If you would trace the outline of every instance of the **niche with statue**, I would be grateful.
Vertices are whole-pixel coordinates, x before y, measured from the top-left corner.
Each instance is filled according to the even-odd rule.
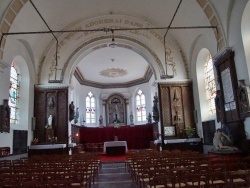
[[[162,133],[166,129],[170,128],[170,127],[174,129],[175,134],[174,135],[175,138],[183,138],[188,135],[185,135],[186,131],[189,127],[193,129],[196,125],[194,117],[194,106],[193,97],[192,82],[180,82],[176,83],[159,83],[159,106],[161,113],[160,115],[161,119],[161,123]],[[165,139],[168,139],[168,135],[164,135]]]
[[[107,99],[106,104],[106,108],[107,116],[106,121],[107,119],[107,125],[111,126],[120,125],[125,125],[127,124],[126,119],[126,100],[123,96],[118,94],[114,94]]]
[[[40,143],[49,143],[51,139],[56,138],[58,143],[68,143],[68,130],[69,114],[68,107],[70,102],[68,100],[68,87],[62,88],[55,88],[57,87],[50,88],[46,88],[37,86],[35,87],[34,104],[34,116],[36,119],[36,125],[34,130],[34,138],[38,139]]]

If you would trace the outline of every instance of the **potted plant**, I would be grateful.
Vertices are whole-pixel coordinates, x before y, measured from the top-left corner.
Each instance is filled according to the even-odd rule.
[[[189,125],[188,126],[187,125],[185,129],[184,129],[188,138],[190,138],[194,137],[196,133],[196,129],[193,127]]]

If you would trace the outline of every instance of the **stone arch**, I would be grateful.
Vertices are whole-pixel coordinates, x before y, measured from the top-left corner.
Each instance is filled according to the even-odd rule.
[[[215,28],[214,30],[215,38],[217,39],[218,49],[218,50],[222,50],[227,44],[226,43],[226,38],[225,33],[223,29],[222,25],[213,7],[209,1],[210,0],[197,0],[197,2],[200,6],[204,12],[209,21],[212,26],[217,26],[217,31]]]
[[[215,35],[217,39],[218,44],[218,48],[221,49],[226,46],[226,38],[220,22],[216,13],[211,4],[208,0],[197,0],[197,2],[200,6],[206,15],[212,25],[214,25],[218,26],[218,35],[216,30],[214,30]],[[0,29],[1,33],[8,33],[10,29],[12,24],[19,12],[22,8],[28,1],[29,0],[13,0],[10,4],[6,11],[0,24]],[[0,58],[2,58],[6,41],[6,36],[3,36],[1,43],[0,54]],[[0,34],[1,38],[3,34]]]
[[[142,52],[139,48],[131,47],[131,51],[132,50],[142,56],[148,62],[151,67],[152,68],[155,79],[156,81],[157,79],[157,74],[155,69],[152,64],[156,64],[158,67],[160,74],[161,75],[165,74],[165,71],[162,63],[160,59],[155,52],[146,45],[143,43],[135,39],[125,36],[115,36],[116,39],[119,39],[124,41],[128,41],[138,45],[139,47],[147,52],[147,54]],[[77,58],[80,56],[76,55],[80,53],[85,50],[82,49],[85,48],[91,44],[92,43],[96,43],[94,42],[105,40],[111,38],[108,36],[100,36],[102,37],[97,37],[88,41],[87,41],[73,51],[68,57],[64,65],[61,76],[61,80],[65,80],[66,72],[70,68],[69,65],[73,63],[74,65],[78,64],[78,61],[76,64]],[[70,84],[70,80],[75,70],[76,69],[72,68],[69,74],[69,82]],[[151,63],[149,60],[149,59],[153,59],[155,63]],[[91,52],[89,51],[85,51],[86,53],[84,56]]]

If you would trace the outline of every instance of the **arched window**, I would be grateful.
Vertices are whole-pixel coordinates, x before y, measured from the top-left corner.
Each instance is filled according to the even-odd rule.
[[[96,123],[96,116],[95,103],[95,99],[92,93],[90,92],[89,92],[86,98],[86,124],[92,124]]]
[[[146,107],[145,96],[141,90],[139,89],[136,96],[136,109],[137,107],[136,113],[136,117],[138,122],[146,121]]]
[[[13,62],[11,66],[10,79],[9,97],[9,106],[11,110],[10,119],[10,123],[12,124],[16,124],[18,123],[19,113],[18,103],[19,99],[20,83],[20,72],[16,64],[14,63]]]
[[[206,61],[204,67],[205,79],[205,83],[207,99],[209,104],[210,110],[209,110],[211,114],[215,114],[216,112],[215,104],[215,100],[214,100],[216,96],[216,87],[214,75],[213,64],[212,60],[211,55],[208,55],[206,59]]]

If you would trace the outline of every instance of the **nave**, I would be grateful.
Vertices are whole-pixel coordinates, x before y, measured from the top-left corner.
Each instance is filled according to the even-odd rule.
[[[243,188],[250,187],[250,158],[241,156],[222,156],[208,155],[191,151],[179,151],[181,150],[169,151],[165,150],[161,152],[147,149],[145,150],[134,151],[127,154],[125,161],[115,162],[102,162],[100,158],[95,154],[86,153],[70,156],[66,155],[36,156],[28,158],[10,161],[0,161],[0,187],[13,187],[17,188],[22,187],[27,188],[31,187],[48,188],[54,188],[52,187],[63,188],[79,187],[88,188],[133,188],[137,187],[142,188],[169,187],[173,188],[177,187],[190,188],[195,188],[218,187],[222,188],[239,187]]]
[[[92,187],[95,188],[136,188],[136,184],[132,181],[131,175],[129,174],[127,170],[124,162],[110,162],[106,163],[102,163],[102,167],[99,173],[98,177]]]

